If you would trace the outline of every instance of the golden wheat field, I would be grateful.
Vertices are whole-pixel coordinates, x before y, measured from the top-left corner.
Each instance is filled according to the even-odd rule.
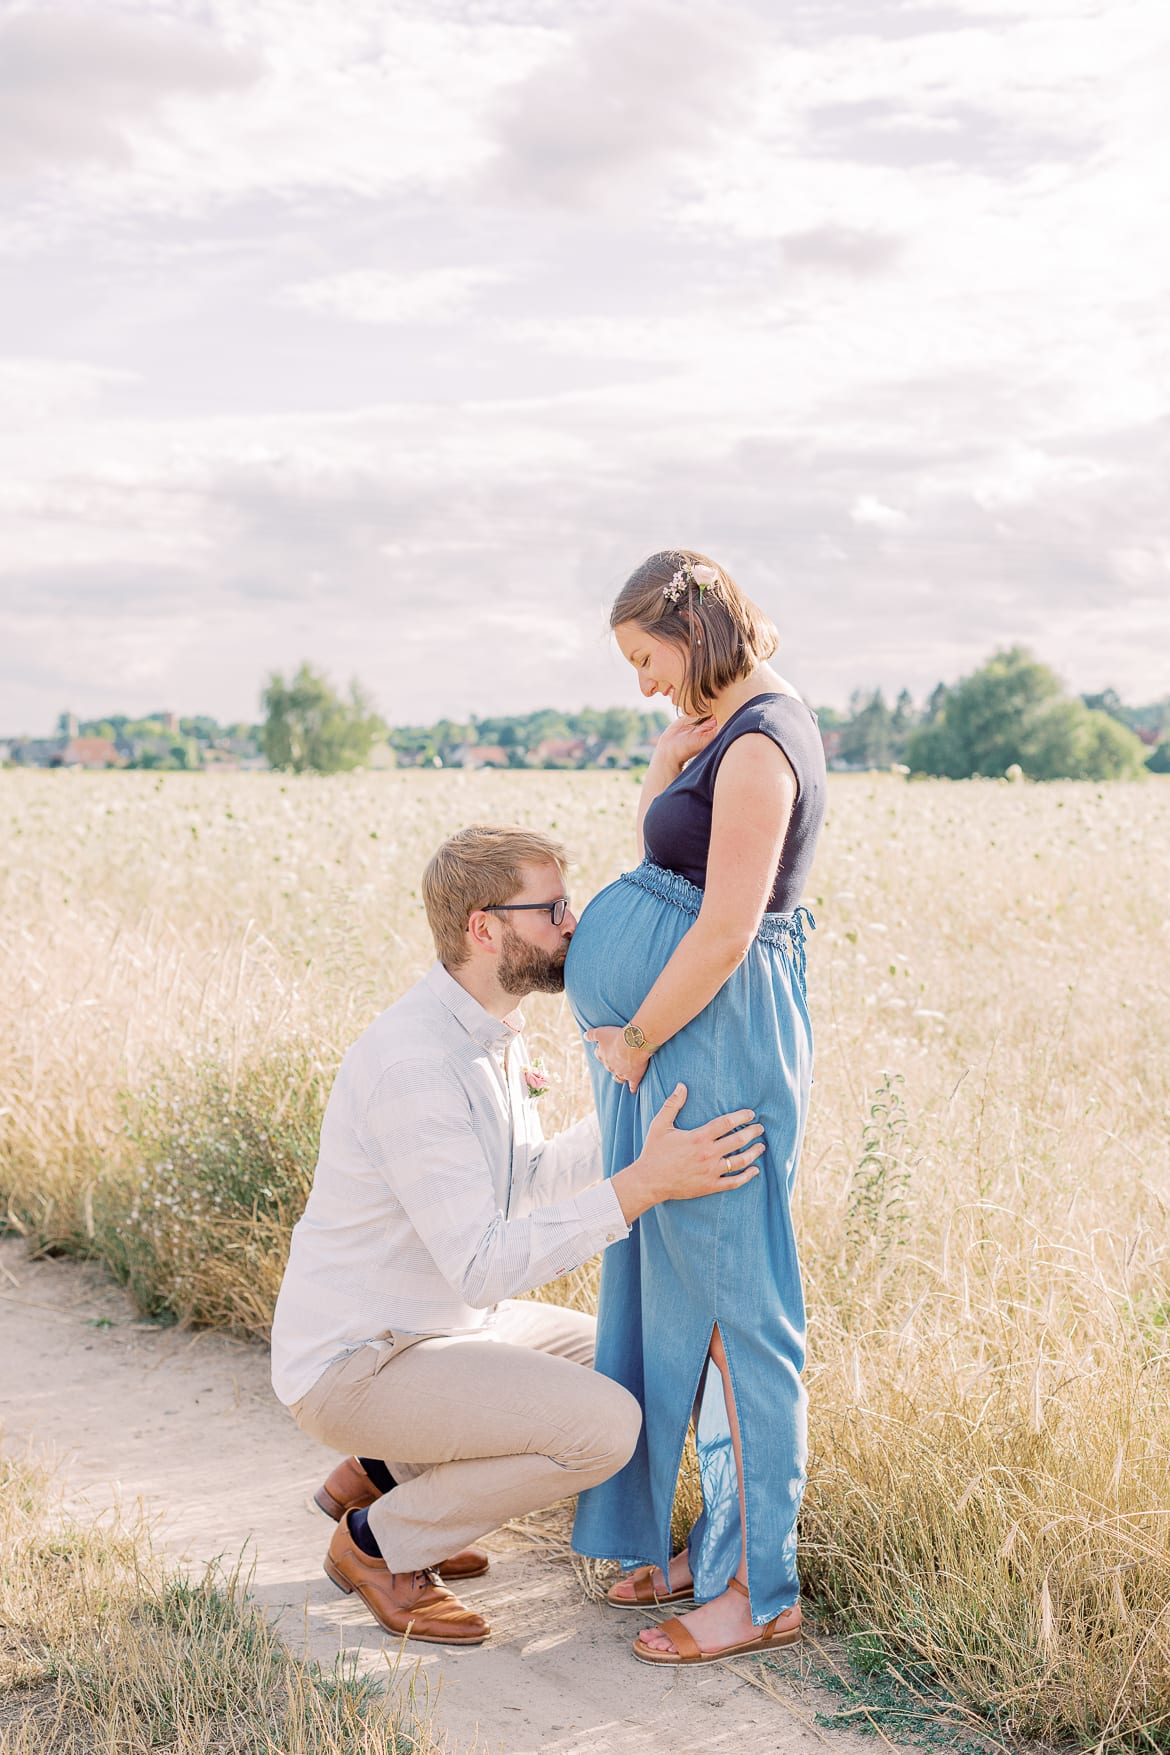
[[[801,1530],[808,1597],[856,1637],[856,1651],[977,1706],[1000,1732],[1112,1747],[1170,1748],[1170,1070],[1170,781],[1129,786],[908,783],[896,777],[836,777],[809,901],[818,921],[808,954],[818,1062],[798,1211],[809,1307],[810,1481]],[[350,1039],[431,961],[417,886],[422,862],[442,834],[469,820],[513,820],[555,830],[573,849],[575,906],[631,862],[636,786],[628,774],[399,773],[290,781],[274,776],[0,774],[0,1211],[39,1242],[103,1254],[149,1307],[262,1334],[312,1165],[317,1119],[333,1068]],[[545,1127],[574,1118],[589,1102],[585,1066],[562,1001],[532,1001],[529,1033],[556,1077]],[[588,1303],[596,1275],[584,1269],[557,1293]]]

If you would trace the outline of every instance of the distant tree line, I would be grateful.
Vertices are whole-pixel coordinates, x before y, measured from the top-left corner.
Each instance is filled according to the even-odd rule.
[[[407,764],[448,765],[478,747],[491,746],[504,751],[509,767],[540,766],[599,765],[596,758],[604,753],[608,759],[627,757],[632,750],[664,731],[670,716],[658,710],[646,712],[626,708],[585,709],[575,712],[547,708],[515,716],[472,717],[465,721],[442,719],[433,724],[393,727],[388,734],[389,745]],[[541,753],[557,745],[584,745],[577,756]]]
[[[177,717],[161,709],[136,718],[122,713],[79,722],[76,730],[79,737],[104,739],[115,749],[123,766],[133,769],[182,771],[199,768],[210,749],[228,750],[237,755],[257,755],[260,750],[260,727],[247,722],[221,723],[209,715]],[[58,734],[66,735],[69,715],[62,715],[58,723]]]
[[[344,695],[307,662],[288,679],[275,672],[262,693],[263,723],[222,725],[206,714],[180,719],[161,713],[134,720],[123,714],[84,723],[79,731],[115,742],[128,765],[150,768],[193,768],[203,765],[213,751],[263,755],[274,768],[333,774],[368,764],[381,746],[384,760],[409,765],[479,765],[485,753],[493,766],[595,767],[644,760],[650,743],[670,722],[667,713],[628,708],[559,710],[388,727],[356,681]],[[1147,771],[1170,774],[1170,695],[1144,706],[1130,707],[1112,690],[1080,697],[1067,695],[1055,673],[1022,648],[1012,646],[954,685],[939,684],[921,707],[904,688],[890,706],[881,690],[853,692],[847,713],[823,706],[818,715],[831,767],[862,770],[902,765],[914,772],[956,778],[1002,775],[1011,768],[1034,780],[1133,778]]]

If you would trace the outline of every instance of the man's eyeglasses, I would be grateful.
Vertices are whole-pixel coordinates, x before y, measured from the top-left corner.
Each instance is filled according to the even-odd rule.
[[[483,911],[497,912],[508,911],[546,911],[550,913],[551,924],[556,928],[561,925],[569,905],[569,898],[563,896],[550,903],[542,904],[526,904],[486,905]]]

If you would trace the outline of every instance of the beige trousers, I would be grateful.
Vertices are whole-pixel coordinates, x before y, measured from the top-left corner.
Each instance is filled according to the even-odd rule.
[[[389,1335],[335,1363],[291,1410],[300,1428],[330,1448],[385,1460],[398,1485],[369,1508],[369,1525],[391,1571],[402,1572],[433,1565],[514,1517],[542,1508],[605,1480],[625,1465],[635,1449],[642,1421],[638,1403],[623,1387],[592,1370],[595,1320],[582,1313],[533,1301],[510,1301],[499,1306],[491,1337]]]

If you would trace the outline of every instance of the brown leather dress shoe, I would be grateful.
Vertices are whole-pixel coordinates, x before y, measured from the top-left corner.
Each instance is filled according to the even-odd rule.
[[[368,1508],[380,1495],[379,1490],[356,1457],[343,1458],[312,1497],[317,1506],[336,1522],[340,1520],[346,1511]]]
[[[378,1623],[392,1635],[433,1643],[456,1645],[480,1645],[490,1634],[490,1624],[444,1587],[432,1569],[391,1574],[384,1561],[367,1556],[354,1542],[345,1517],[340,1518],[324,1562],[324,1570],[334,1584],[345,1593],[358,1592]]]
[[[313,1496],[315,1504],[336,1522],[342,1520],[347,1511],[368,1508],[381,1495],[378,1488],[356,1458],[351,1456],[340,1462]],[[489,1568],[489,1557],[485,1551],[472,1547],[438,1563],[434,1569],[445,1579],[469,1579],[483,1575]]]

